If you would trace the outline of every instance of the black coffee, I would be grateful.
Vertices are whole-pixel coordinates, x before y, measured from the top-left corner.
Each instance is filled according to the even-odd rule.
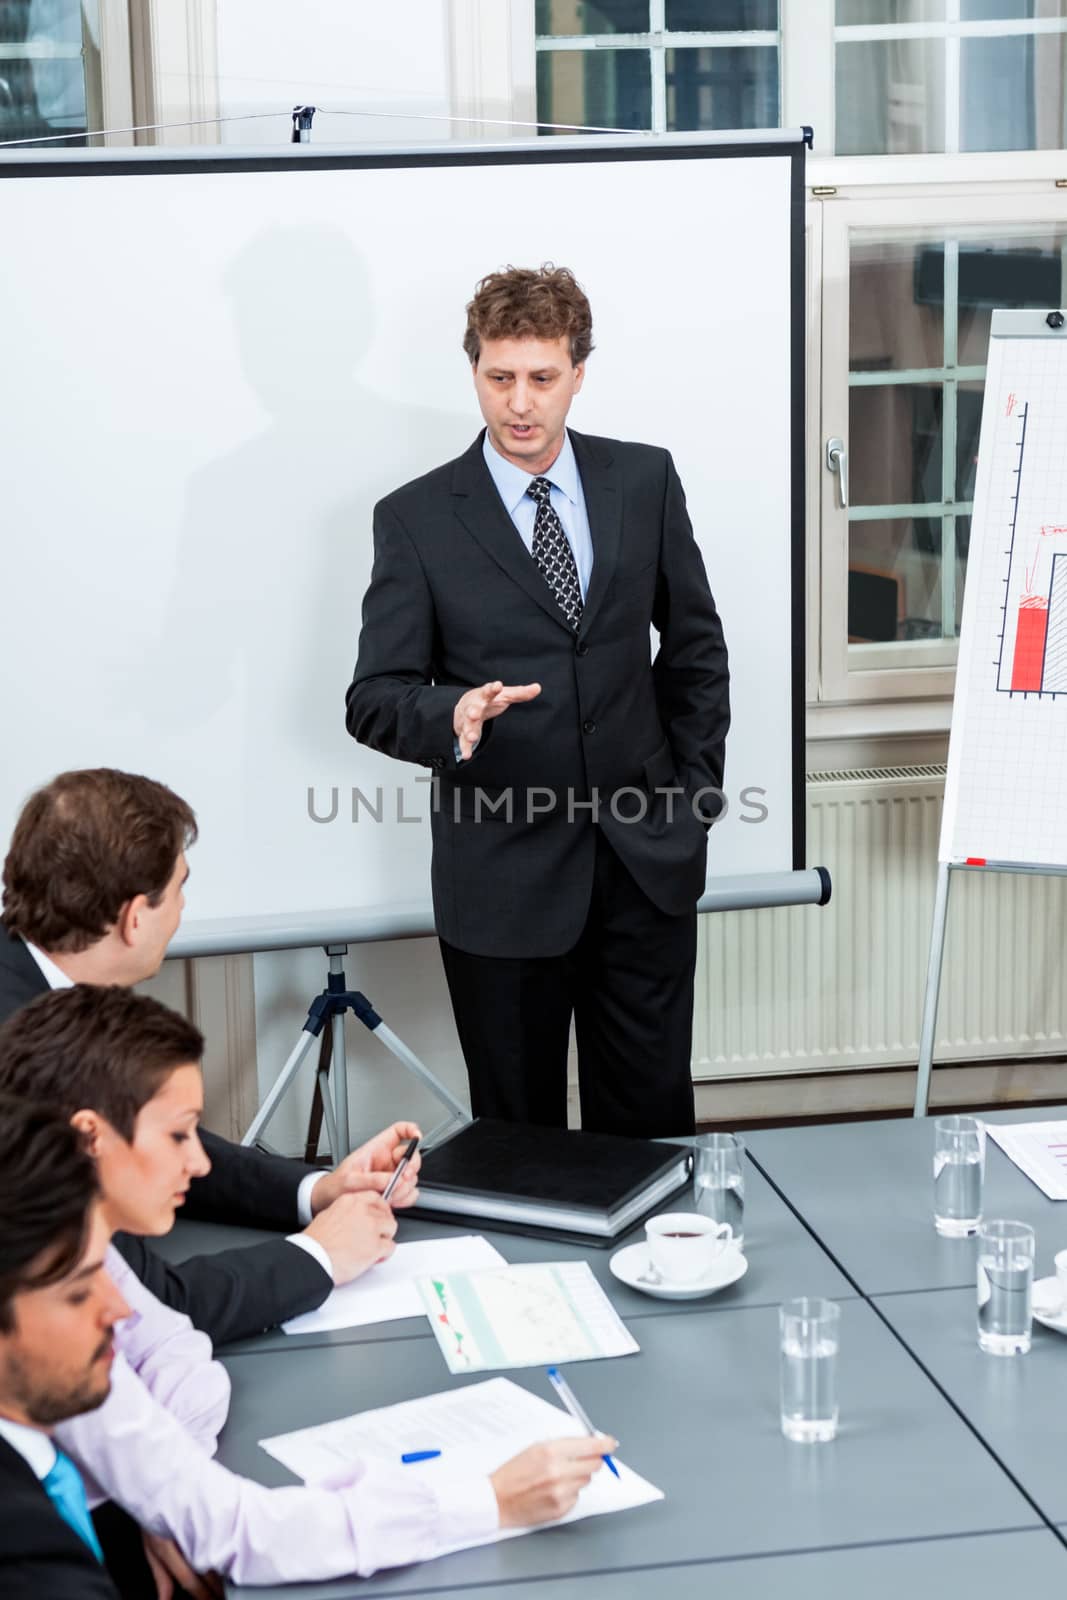
[[[703,1237],[702,1233],[694,1231],[673,1231],[666,1232],[661,1236],[667,1238],[685,1239],[699,1237]]]

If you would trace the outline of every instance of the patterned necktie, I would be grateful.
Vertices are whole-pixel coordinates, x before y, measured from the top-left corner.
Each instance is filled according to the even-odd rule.
[[[61,1517],[85,1542],[99,1561],[103,1561],[102,1551],[90,1516],[85,1489],[80,1473],[72,1460],[57,1448],[55,1463],[42,1481],[42,1486]]]
[[[535,501],[537,507],[534,526],[532,551],[533,559],[544,577],[569,626],[577,632],[583,611],[583,603],[576,564],[571,547],[559,518],[550,503],[551,483],[546,477],[535,477],[525,492]]]

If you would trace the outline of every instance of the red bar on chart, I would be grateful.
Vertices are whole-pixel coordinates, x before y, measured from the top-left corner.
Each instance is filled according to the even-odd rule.
[[[1048,617],[1048,599],[1042,595],[1025,598],[1020,605],[1013,660],[1011,691],[1041,691]]]

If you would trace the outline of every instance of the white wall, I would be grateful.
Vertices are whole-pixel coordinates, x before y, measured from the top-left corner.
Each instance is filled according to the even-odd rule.
[[[449,75],[448,0],[390,0],[383,6],[355,0],[237,0],[217,0],[217,87],[221,118],[279,109],[279,120],[224,122],[219,133],[224,144],[274,144],[290,125],[289,114],[294,104],[307,103],[340,112],[374,112],[375,116],[317,114],[313,127],[313,143],[428,143],[449,137]]]

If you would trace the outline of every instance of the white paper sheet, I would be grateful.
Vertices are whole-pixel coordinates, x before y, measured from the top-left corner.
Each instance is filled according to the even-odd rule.
[[[430,1273],[484,1269],[507,1264],[503,1256],[481,1235],[461,1235],[439,1239],[401,1244],[386,1262],[379,1264],[352,1283],[334,1289],[320,1307],[283,1323],[285,1333],[298,1334],[326,1331],[421,1315],[425,1309],[415,1281]]]
[[[1052,1200],[1067,1200],[1067,1121],[1047,1121],[1028,1123],[1005,1124],[986,1123],[987,1132],[1019,1169]]]
[[[329,1479],[355,1459],[372,1457],[396,1468],[403,1453],[432,1448],[443,1452],[437,1459],[403,1466],[404,1473],[487,1475],[532,1444],[554,1438],[582,1435],[582,1428],[568,1413],[502,1377],[259,1441],[262,1448],[308,1484]],[[599,1469],[563,1522],[631,1508],[663,1499],[663,1493],[614,1457],[620,1477],[614,1477],[606,1467]],[[536,1529],[507,1529],[472,1543],[490,1543]],[[448,1547],[452,1550],[469,1547],[469,1542]],[[609,1429],[610,1419],[598,1419]]]
[[[438,1272],[420,1281],[419,1288],[426,1312],[450,1371],[456,1373],[553,1364],[626,1355],[640,1348],[617,1314],[586,1262],[505,1265],[485,1271]]]

